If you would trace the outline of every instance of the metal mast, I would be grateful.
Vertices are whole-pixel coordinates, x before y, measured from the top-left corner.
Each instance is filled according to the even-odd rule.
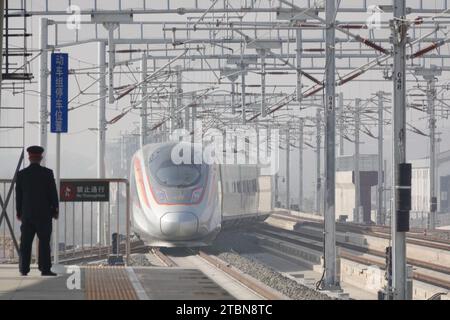
[[[2,37],[0,40],[0,52],[3,53],[3,41],[4,27],[3,29],[4,24],[5,2],[4,0],[0,0],[0,31],[2,35]],[[3,54],[1,54],[0,57],[0,66],[3,66]],[[4,71],[0,72],[0,85],[2,81],[3,76],[3,72]],[[1,103],[1,85],[0,86],[0,105]]]
[[[98,124],[97,147],[97,176],[100,180],[105,178],[105,161],[106,139],[106,98],[107,94],[106,81],[106,43],[102,41],[98,43],[98,53],[99,73],[98,90],[99,94],[98,107]],[[99,202],[98,205],[97,228],[97,239],[98,243],[107,243],[109,239],[108,239],[106,231],[106,224],[104,218],[104,207],[103,203]]]
[[[296,93],[296,98],[298,102],[301,102],[302,98],[302,76],[301,71],[302,51],[303,51],[302,44],[302,30],[297,28],[296,33],[296,46],[297,44],[296,53],[296,62],[297,72]]]
[[[261,103],[260,107],[261,111],[260,110],[262,118],[266,117],[266,50],[262,49],[258,50],[257,50],[260,56],[261,60]],[[244,123],[245,121],[245,116],[244,118]]]
[[[325,67],[326,71],[325,92],[326,131],[325,140],[326,151],[325,182],[324,209],[325,244],[324,248],[325,262],[325,271],[324,284],[325,288],[333,288],[338,285],[336,275],[336,252],[335,229],[335,29],[336,5],[335,0],[327,0],[325,5],[326,17],[326,62]]]
[[[245,81],[245,77],[246,67],[244,63],[242,61],[241,66],[241,91],[242,115],[242,122],[245,126],[246,122],[246,93],[245,88],[246,86]]]
[[[345,117],[344,110],[344,101],[343,94],[341,91],[339,94],[339,132],[340,130],[339,139],[339,156],[344,156],[344,136],[345,122],[344,115]]]
[[[183,100],[182,99],[183,95],[182,82],[182,68],[180,65],[176,65],[178,66],[175,66],[176,74],[176,107],[174,111],[176,119],[177,127],[175,128],[182,128],[181,124],[183,120],[182,119],[182,104]]]
[[[39,144],[45,149],[47,149],[47,130],[48,107],[48,81],[47,83],[48,75],[48,22],[49,22],[47,18],[41,18],[40,23],[40,48],[41,54],[39,58],[39,82],[40,104],[40,110],[39,133],[40,131],[39,140]],[[42,164],[45,165],[45,159],[44,157]]]
[[[298,193],[299,199],[299,211],[301,212],[303,208],[303,155],[304,129],[304,120],[300,118],[299,123],[299,195]]]
[[[105,151],[106,139],[105,135],[106,131],[106,96],[107,92],[106,87],[106,42],[99,42],[98,45],[99,78],[98,85],[99,98],[98,103],[98,142],[97,140],[98,147],[98,167],[97,165],[98,173],[97,171],[98,178],[105,178]]]
[[[384,113],[383,100],[383,92],[377,92],[378,100],[378,170],[377,193],[377,225],[385,225],[384,205],[383,201],[384,185],[383,160],[384,162],[383,147],[383,139],[384,141],[383,132]]]
[[[287,124],[286,135],[286,208],[290,213],[290,130],[289,123]]]
[[[405,0],[392,0],[394,18],[391,22],[393,46],[393,60],[394,64],[393,77],[393,102],[392,111],[393,119],[392,138],[393,158],[392,173],[393,179],[392,188],[393,192],[392,211],[392,263],[393,295],[396,300],[406,300],[406,232],[409,228],[404,224],[409,222],[409,211],[405,210],[408,206],[403,206],[401,202],[404,188],[403,184],[405,176],[406,160],[406,71],[406,48],[407,34],[406,7]]]
[[[321,115],[319,107],[316,112],[316,204],[315,209],[316,207],[316,212],[319,216],[321,213]]]
[[[142,89],[141,87],[142,94],[142,98],[140,118],[140,146],[142,147],[146,144],[146,140],[148,128],[147,118],[148,110],[148,96],[147,98],[148,91],[146,79],[147,75],[147,54],[143,52],[141,59],[141,75]]]
[[[430,186],[430,213],[428,221],[430,230],[436,228],[437,195],[437,190],[436,153],[436,121],[435,108],[436,90],[435,86],[436,82],[436,77],[442,74],[442,69],[432,64],[429,68],[418,68],[414,71],[416,75],[421,75],[427,82],[427,101],[429,117],[429,124],[430,132],[429,136],[430,152],[429,158]]]
[[[355,197],[354,222],[361,223],[365,220],[361,218],[360,205],[360,189],[361,191],[360,182],[360,106],[361,100],[357,98],[355,101],[355,140],[354,163],[354,175]]]
[[[429,229],[436,229],[436,219],[437,203],[436,180],[436,128],[435,105],[436,94],[435,83],[435,78],[433,74],[428,81],[427,96],[429,112],[430,142],[430,159],[429,163],[430,169],[430,222]]]

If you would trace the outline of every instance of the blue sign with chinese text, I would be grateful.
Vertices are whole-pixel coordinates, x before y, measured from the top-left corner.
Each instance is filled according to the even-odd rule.
[[[68,60],[68,53],[52,53],[51,58],[51,111],[50,120],[52,133],[64,133],[68,132]]]

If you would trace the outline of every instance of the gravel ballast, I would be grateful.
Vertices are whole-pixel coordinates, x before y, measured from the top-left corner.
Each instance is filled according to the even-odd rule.
[[[332,299],[327,295],[309,288],[291,279],[286,277],[277,271],[257,260],[250,257],[245,257],[240,254],[261,252],[253,238],[252,237],[238,232],[224,232],[219,235],[215,242],[214,247],[210,252],[216,254],[217,257],[229,263],[241,271],[251,276],[292,299],[299,300],[328,300]]]
[[[136,254],[131,254],[130,257],[130,262],[129,266],[152,266],[151,262],[148,260],[146,254],[138,253]]]

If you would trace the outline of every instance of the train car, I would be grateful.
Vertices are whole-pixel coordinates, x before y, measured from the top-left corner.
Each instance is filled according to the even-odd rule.
[[[259,176],[259,168],[255,165],[220,165],[220,169],[222,190],[221,194],[222,200],[222,225],[225,228],[237,225],[247,224],[252,222],[265,220],[271,212],[271,184],[270,176]]]
[[[263,178],[258,175],[257,165],[209,165],[201,161],[177,164],[172,161],[172,149],[177,145],[184,143],[186,148],[190,148],[193,159],[202,159],[202,150],[201,146],[183,142],[148,144],[136,152],[132,159],[130,177],[131,188],[132,228],[144,242],[152,246],[162,247],[201,246],[209,245],[224,226],[231,226],[245,222],[265,219],[270,214],[271,206],[266,199],[271,199],[270,188],[267,184],[267,177]],[[260,200],[260,183],[264,179],[264,200]]]

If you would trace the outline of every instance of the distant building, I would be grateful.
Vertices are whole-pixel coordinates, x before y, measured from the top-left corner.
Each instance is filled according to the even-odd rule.
[[[428,213],[430,210],[430,165],[429,158],[421,158],[423,159],[412,160],[412,212],[423,212]],[[439,153],[437,157],[437,199],[438,207],[437,209],[439,213],[450,213],[449,193],[450,191],[450,150]]]
[[[360,217],[355,217],[355,199],[356,195],[354,163],[354,155],[338,157],[336,165],[336,217],[346,217],[346,221],[369,223],[374,220],[372,217],[372,187],[378,184],[378,155],[365,155],[361,154],[359,161],[360,183]]]

